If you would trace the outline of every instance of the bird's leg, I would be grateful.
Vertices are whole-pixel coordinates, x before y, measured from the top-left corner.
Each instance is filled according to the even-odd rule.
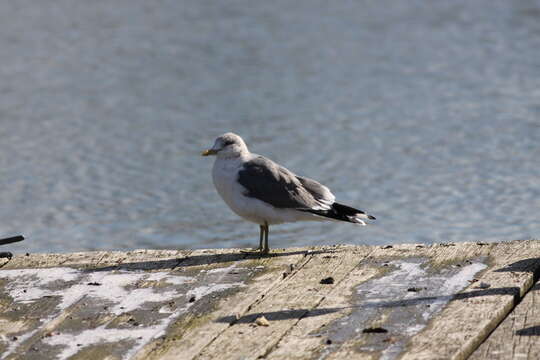
[[[262,225],[261,228],[264,228],[265,232],[264,230],[264,246],[262,246],[261,251],[262,254],[268,254],[269,252],[268,240],[269,230],[269,226],[267,222],[266,221],[264,227]]]
[[[256,250],[262,251],[263,247],[263,242],[265,229],[263,225],[260,225],[260,237],[259,248]]]
[[[259,247],[255,249],[249,250],[241,250],[242,253],[251,253],[255,251],[263,252],[263,242],[265,229],[264,225],[260,225],[260,236]]]

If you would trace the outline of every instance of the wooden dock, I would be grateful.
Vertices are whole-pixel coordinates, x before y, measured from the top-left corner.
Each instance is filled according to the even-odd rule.
[[[264,257],[241,253],[236,249],[228,250],[97,252],[65,254],[30,254],[0,260],[0,359],[344,359],[540,359],[540,334],[539,285],[534,285],[540,273],[540,241],[514,241],[505,243],[466,243],[425,245],[363,246],[333,246],[306,248],[278,249]]]

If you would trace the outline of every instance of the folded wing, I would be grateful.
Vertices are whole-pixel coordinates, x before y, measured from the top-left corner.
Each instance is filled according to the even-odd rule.
[[[286,208],[306,211],[311,210],[329,210],[334,200],[334,196],[326,187],[311,179],[297,176],[287,169],[262,156],[258,156],[244,164],[243,168],[239,172],[238,181],[246,190],[244,194],[246,196],[258,199],[277,208]]]

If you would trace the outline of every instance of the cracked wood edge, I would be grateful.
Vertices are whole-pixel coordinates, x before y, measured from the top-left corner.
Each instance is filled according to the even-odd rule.
[[[125,262],[139,263],[151,261],[156,261],[187,257],[192,251],[190,250],[136,250],[128,252],[116,251],[102,251],[49,254],[39,254],[19,255],[15,256],[0,269],[37,268],[60,267],[94,268],[98,266],[110,265],[111,266],[124,264]]]
[[[504,359],[540,359],[540,283],[537,283],[525,296],[523,299],[492,333],[469,358],[471,360],[480,360],[491,359],[495,360]]]
[[[233,325],[229,327],[197,356],[196,359],[230,358],[255,358],[268,355],[283,336],[304,316],[318,305],[331,291],[334,285],[320,283],[322,278],[333,277],[335,283],[339,283],[374,249],[369,247],[338,247],[334,254],[315,253],[309,260],[298,272],[289,276],[253,307]],[[270,326],[258,326],[254,324],[254,320],[263,314],[270,322]]]
[[[540,243],[533,241],[513,241],[511,242],[494,244],[490,249],[489,255],[490,265],[478,279],[477,283],[472,284],[456,296],[437,317],[433,319],[427,328],[412,338],[406,351],[400,359],[466,359],[482,342],[498,324],[514,308],[516,299],[523,295],[532,285],[534,277],[533,273],[540,268]],[[477,284],[482,282],[490,284],[488,289],[479,289]]]

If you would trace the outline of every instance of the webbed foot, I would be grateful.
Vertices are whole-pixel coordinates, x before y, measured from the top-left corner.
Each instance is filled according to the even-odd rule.
[[[246,254],[254,254],[262,252],[262,248],[258,247],[260,248],[246,249],[248,250],[241,249],[240,252]]]

